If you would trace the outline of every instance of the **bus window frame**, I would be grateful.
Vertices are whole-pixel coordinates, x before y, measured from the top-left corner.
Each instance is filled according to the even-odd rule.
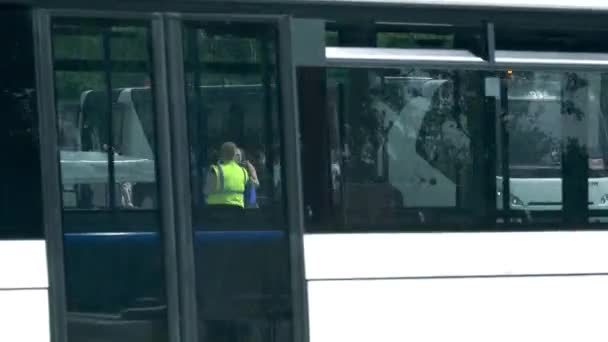
[[[501,61],[501,56],[510,55],[512,51],[495,50],[490,52],[490,56],[496,56],[492,61],[481,58],[475,61],[459,61],[451,60],[446,63],[441,57],[460,50],[441,50],[438,54],[436,50],[418,49],[392,49],[368,47],[359,48],[327,47],[325,64],[320,65],[316,64],[305,66],[320,67],[327,69],[335,68],[366,69],[394,69],[399,65],[414,68],[458,71],[458,70],[487,72],[488,77],[498,77],[507,70],[515,72],[520,71],[577,72],[588,72],[601,73],[608,72],[608,54],[604,53],[551,52],[519,51],[515,54],[520,56],[519,60]],[[455,227],[449,224],[426,224],[416,225],[407,229],[397,229],[401,232],[473,232],[538,231],[572,229],[595,230],[604,228],[606,223],[576,221],[572,222],[565,217],[556,223],[547,223],[513,224],[509,222],[484,222],[469,224],[464,227]],[[389,58],[332,58],[327,52],[337,50],[346,51],[350,50],[365,56],[365,50],[389,51]],[[584,217],[603,216],[608,215],[608,210],[595,210],[591,211],[587,208]],[[401,50],[396,53],[406,58],[401,62],[396,58],[390,58],[391,54],[395,55],[395,50]],[[426,55],[423,60],[416,60],[414,56],[421,53]],[[382,53],[376,54],[372,52],[367,56],[382,56]],[[359,229],[348,229],[353,232],[368,231]],[[553,57],[547,64],[542,58]],[[493,35],[488,40],[488,44],[492,46]],[[434,59],[427,56],[437,54],[439,58]],[[561,55],[570,57],[561,60],[557,57]],[[501,216],[508,218],[510,210]],[[379,231],[395,231],[392,229],[382,229]],[[500,218],[497,208],[495,217]],[[496,110],[502,110],[499,105]]]
[[[34,22],[37,89],[40,89],[37,99],[41,114],[40,127],[40,142],[42,157],[43,185],[44,214],[49,262],[49,294],[51,339],[59,341],[68,339],[64,250],[64,234],[69,233],[64,229],[59,152],[57,129],[58,125],[55,92],[55,60],[52,47],[52,21],[56,19],[76,19],[101,20],[105,22],[138,21],[147,23],[151,42],[150,49],[151,63],[149,69],[152,74],[159,78],[165,77],[164,30],[162,24],[162,16],[152,13],[48,9],[36,9],[33,13]],[[165,260],[164,284],[167,295],[167,302],[170,307],[166,320],[169,330],[169,341],[177,341],[179,320],[176,315],[178,295],[176,268],[173,263],[176,254],[175,247],[175,234],[172,224],[173,211],[169,201],[165,200],[154,211],[160,214],[159,224],[163,243],[161,244]],[[157,139],[167,145],[169,137],[164,129],[168,124],[168,118],[166,92],[158,86],[155,91],[155,104],[158,118],[155,124],[158,134]],[[164,198],[171,199],[170,194],[166,192],[170,187],[170,175],[158,170],[170,170],[169,159],[164,157],[160,147],[157,152],[157,184]],[[110,213],[98,213],[108,219]]]
[[[185,262],[184,278],[194,279],[193,233],[191,190],[189,182],[190,176],[190,157],[187,120],[186,94],[183,90],[185,82],[183,35],[183,26],[185,22],[219,22],[271,23],[277,25],[278,37],[277,45],[278,63],[277,78],[279,91],[280,123],[281,158],[284,162],[281,169],[281,176],[283,180],[286,218],[285,229],[289,237],[290,275],[291,286],[293,335],[296,342],[308,341],[307,295],[304,277],[303,242],[303,210],[301,200],[302,189],[300,173],[299,142],[295,138],[298,132],[297,91],[295,80],[295,67],[293,63],[291,31],[292,25],[290,17],[282,14],[270,15],[229,14],[171,14],[166,17],[167,34],[170,39],[167,44],[168,74],[170,106],[170,111],[179,114],[174,116],[171,128],[173,148],[173,167],[175,208],[177,217],[176,228],[181,237],[178,241],[180,258]],[[184,297],[187,302],[184,306],[185,313],[196,314],[194,283],[187,287]],[[183,332],[186,339],[196,340],[197,322],[186,322]]]

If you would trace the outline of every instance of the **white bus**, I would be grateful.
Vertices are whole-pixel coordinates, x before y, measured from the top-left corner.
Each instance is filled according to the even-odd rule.
[[[220,342],[519,341],[607,341],[608,331],[602,317],[608,302],[608,119],[608,5],[598,1],[366,0],[236,0],[229,3],[198,1],[163,3],[145,0],[82,4],[66,0],[34,1],[0,7],[0,69],[0,145],[5,153],[0,171],[0,341],[63,342]],[[237,210],[205,204],[203,191],[210,166],[218,162],[218,149],[225,141],[235,142],[255,169],[261,184],[246,194],[253,205]]]

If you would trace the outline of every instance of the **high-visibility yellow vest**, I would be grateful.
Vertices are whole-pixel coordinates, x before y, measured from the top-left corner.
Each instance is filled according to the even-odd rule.
[[[244,207],[244,193],[248,179],[248,175],[246,170],[235,162],[234,161],[226,163],[211,166],[216,176],[216,188],[214,192],[208,194],[207,203],[211,205],[233,205],[245,208]]]

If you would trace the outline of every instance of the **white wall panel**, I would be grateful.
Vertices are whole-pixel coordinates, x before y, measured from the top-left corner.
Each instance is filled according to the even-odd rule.
[[[50,342],[49,318],[48,290],[0,290],[0,341],[7,342]]]
[[[305,235],[304,242],[306,275],[307,279],[395,278],[412,277],[456,276],[572,274],[608,273],[608,232],[540,232],[536,233],[461,233],[427,234],[321,234]]]
[[[48,287],[48,280],[46,250],[45,241],[41,240],[0,240],[0,289],[8,289],[15,288],[19,289],[32,288],[44,288]]]
[[[540,341],[563,342],[581,341],[590,342],[608,342],[608,325],[605,320],[608,314],[608,276],[584,276],[580,277],[547,277],[390,280],[310,281],[308,289],[311,342],[334,342],[338,341],[359,342],[438,342],[455,341],[478,342],[536,342]]]

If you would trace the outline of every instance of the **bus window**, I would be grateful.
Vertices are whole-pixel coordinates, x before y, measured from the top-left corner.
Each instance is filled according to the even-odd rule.
[[[548,220],[561,220],[561,215],[552,215],[561,211],[562,201],[562,154],[563,150],[562,137],[565,116],[562,116],[562,84],[560,75],[548,73],[522,73],[514,75],[507,80],[508,114],[503,120],[503,127],[507,129],[508,139],[501,160],[508,160],[508,172],[504,170],[502,164],[497,167],[501,174],[497,179],[498,186],[497,207],[501,210],[507,202],[512,215],[512,223],[524,220],[538,219],[539,214],[545,213]],[[508,173],[510,191],[507,195],[503,188],[504,174]],[[537,212],[533,219],[528,210],[522,210],[525,205]]]
[[[184,28],[186,93],[190,151],[192,214],[196,284],[197,323],[201,341],[286,341],[291,339],[291,307],[289,265],[289,247],[281,179],[281,146],[277,51],[278,33],[276,25],[264,23],[214,23],[186,22]],[[222,156],[221,148],[227,141],[235,144],[238,151],[231,145]],[[257,183],[245,181],[254,175],[252,169],[257,175]],[[223,179],[217,170],[222,170]]]
[[[239,225],[257,220],[266,224],[270,221],[282,222],[282,209],[280,177],[280,169],[276,171],[275,164],[280,166],[279,153],[279,108],[276,67],[276,49],[272,42],[274,31],[263,25],[249,25],[250,32],[244,34],[241,28],[218,24],[206,26],[205,29],[188,31],[185,43],[186,90],[189,116],[193,205],[196,220],[212,221],[214,225]],[[209,208],[208,198],[210,174],[217,176],[212,170],[220,161],[220,148],[224,142],[233,142],[238,146],[244,167],[248,174],[255,173],[259,182],[258,186],[248,188],[247,193],[256,192],[245,202],[247,210],[242,213],[251,219],[243,220],[229,211],[224,214],[220,207]]]
[[[349,229],[360,230],[405,229],[422,225],[457,225],[471,223],[473,210],[481,192],[473,180],[473,140],[479,138],[471,135],[482,113],[482,102],[476,91],[483,80],[479,72],[416,69],[394,70],[350,69],[330,69],[324,74],[317,74],[318,78],[327,79],[326,93],[313,89],[313,84],[320,81],[312,78],[313,70],[300,70],[299,76],[305,195],[306,208],[311,229]],[[329,105],[324,113],[309,105],[325,98]],[[319,98],[311,98],[315,92]]]
[[[562,222],[564,215],[568,217],[589,217],[590,222],[604,222],[604,211],[608,201],[606,181],[607,171],[605,162],[607,147],[605,100],[606,86],[605,75],[591,72],[558,72],[518,71],[504,79],[505,90],[508,101],[507,115],[502,121],[507,148],[502,149],[499,160],[508,160],[507,165],[500,163],[497,184],[500,194],[497,198],[497,206],[501,211],[507,202],[511,222],[527,221],[536,223],[551,222]],[[509,193],[504,190],[507,173]],[[577,196],[588,199],[587,203],[581,202]]]
[[[167,341],[167,310],[164,273],[163,245],[157,195],[154,91],[146,81],[153,78],[149,24],[144,21],[132,21],[73,18],[52,18],[56,105],[60,127],[59,157],[63,194],[62,229],[64,250],[68,340],[73,342],[94,340],[113,341],[119,335],[128,335],[131,341]]]

